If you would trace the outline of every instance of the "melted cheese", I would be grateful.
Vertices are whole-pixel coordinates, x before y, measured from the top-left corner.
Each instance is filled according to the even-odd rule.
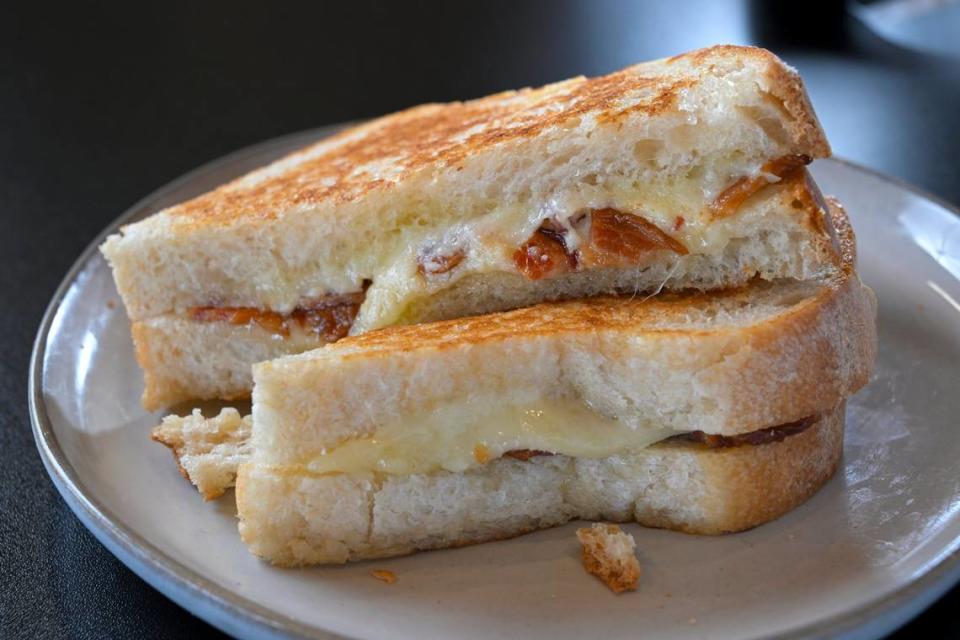
[[[496,406],[496,400],[479,401],[475,400],[441,406],[431,411],[409,416],[380,428],[372,436],[349,440],[315,458],[306,465],[309,471],[320,474],[344,473],[353,474],[373,472],[398,475],[423,474],[441,470],[461,472],[478,467],[510,451],[535,450],[581,458],[602,458],[638,450],[679,432],[668,429],[633,429],[615,419],[601,415],[578,402],[566,401],[541,401],[522,406]]]
[[[399,252],[383,254],[376,265],[371,265],[375,274],[365,302],[350,332],[354,335],[399,322],[410,303],[446,287],[462,277],[477,273],[515,272],[512,256],[517,247],[525,243],[547,217],[571,229],[570,218],[586,210],[611,208],[627,212],[639,212],[644,218],[684,244],[693,254],[721,253],[738,227],[734,220],[711,222],[703,215],[713,194],[745,169],[729,167],[722,170],[715,168],[713,178],[678,176],[669,180],[638,183],[610,178],[597,185],[577,184],[575,188],[546,198],[537,203],[525,203],[498,207],[484,215],[447,226],[440,233],[428,227],[411,226],[398,240]],[[433,281],[419,276],[416,272],[418,255],[427,246],[439,252],[465,251],[465,259],[454,269]],[[572,232],[567,236],[574,246],[584,239]],[[686,221],[681,229],[674,229],[678,216]]]

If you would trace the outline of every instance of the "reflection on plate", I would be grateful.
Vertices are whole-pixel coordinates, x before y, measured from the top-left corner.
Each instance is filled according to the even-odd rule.
[[[293,570],[273,569],[250,556],[239,540],[231,499],[205,504],[176,471],[165,449],[147,441],[148,430],[160,419],[140,408],[141,376],[135,363],[125,316],[105,263],[92,246],[68,275],[40,329],[31,372],[31,406],[37,443],[51,476],[74,511],[108,548],[151,584],[188,609],[232,634],[247,637],[283,635],[413,638],[454,636],[621,637],[669,638],[703,634],[715,638],[836,635],[876,638],[917,613],[960,577],[960,476],[955,470],[960,444],[954,432],[960,405],[960,220],[947,208],[903,186],[841,161],[820,161],[812,168],[825,193],[835,194],[845,203],[858,233],[861,275],[880,299],[880,357],[874,381],[848,404],[848,435],[843,469],[814,499],[778,521],[738,535],[704,538],[627,526],[637,540],[643,572],[638,593],[615,597],[580,568],[573,524],[503,542],[347,566]],[[330,132],[319,130],[276,140],[225,158],[170,185],[127,212],[123,221],[142,217]],[[396,573],[397,583],[389,586],[369,576],[377,568]]]

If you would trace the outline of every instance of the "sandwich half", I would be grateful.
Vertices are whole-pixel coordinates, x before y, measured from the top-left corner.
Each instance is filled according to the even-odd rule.
[[[241,536],[255,554],[281,565],[342,562],[502,538],[576,518],[617,520],[704,534],[738,531],[775,518],[807,498],[833,474],[841,455],[845,399],[867,382],[876,352],[875,299],[854,273],[853,235],[840,209],[832,208],[844,260],[835,275],[809,280],[754,281],[739,289],[639,297],[606,297],[543,304],[508,312],[370,332],[309,352],[255,365],[252,424],[235,413],[204,422],[200,416],[167,419],[157,437],[168,444],[192,440],[195,454],[210,453],[195,434],[219,428],[215,441],[247,446],[237,468],[236,491]],[[222,491],[233,476],[220,474],[228,482],[200,487],[206,495]]]
[[[831,152],[796,72],[764,49],[722,46],[635,66],[600,78],[581,78],[460,103],[425,105],[369,122],[316,144],[199,197],[124,228],[102,245],[131,320],[138,358],[146,375],[145,405],[151,409],[189,398],[242,397],[251,391],[250,364],[389,325],[435,321],[521,307],[545,301],[658,290],[711,289],[739,286],[753,279],[819,279],[839,268],[834,231],[805,165]]]

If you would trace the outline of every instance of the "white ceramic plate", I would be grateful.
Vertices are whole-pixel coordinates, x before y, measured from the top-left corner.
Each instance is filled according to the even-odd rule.
[[[809,502],[775,522],[741,534],[709,538],[627,526],[637,540],[643,571],[638,593],[614,596],[580,567],[573,524],[508,541],[341,567],[286,570],[272,568],[249,555],[239,540],[230,499],[205,504],[177,472],[168,451],[146,438],[161,414],[146,414],[140,406],[141,376],[134,359],[126,318],[105,263],[92,244],[71,270],[53,300],[38,334],[30,375],[30,402],[37,444],[50,475],[77,516],[119,558],[166,596],[227,632],[248,638],[281,635],[413,638],[444,637],[686,637],[733,638],[833,636],[878,637],[915,615],[960,578],[960,475],[956,472],[960,451],[960,219],[945,206],[905,186],[841,161],[820,161],[812,167],[824,191],[845,201],[858,235],[862,278],[877,291],[880,302],[880,357],[874,381],[849,403],[846,454],[839,474]],[[176,181],[132,208],[103,233],[206,189],[328,133],[329,129],[294,135],[239,152]],[[369,576],[372,569],[391,569],[400,580],[389,586]]]

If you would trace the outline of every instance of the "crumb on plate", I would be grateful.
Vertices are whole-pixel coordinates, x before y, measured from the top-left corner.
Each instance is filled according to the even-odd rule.
[[[613,592],[618,593],[629,590],[636,590],[640,571],[640,566],[635,554],[635,542],[632,536],[624,532],[617,525],[597,523],[590,527],[577,529],[576,534],[582,546],[582,559],[585,570],[601,579]]]

